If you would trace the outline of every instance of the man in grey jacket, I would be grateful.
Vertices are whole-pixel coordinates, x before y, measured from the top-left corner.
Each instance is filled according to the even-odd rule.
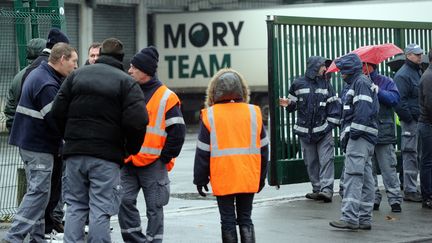
[[[422,199],[417,189],[417,178],[419,170],[418,165],[418,155],[417,151],[418,139],[418,133],[417,129],[420,112],[418,97],[419,97],[419,81],[422,73],[421,70],[421,57],[423,51],[418,44],[409,44],[405,49],[406,60],[405,63],[398,71],[395,75],[394,80],[399,91],[401,100],[395,108],[395,110],[399,117],[402,131],[401,148],[403,163],[403,177],[404,199],[406,201],[421,202]]]

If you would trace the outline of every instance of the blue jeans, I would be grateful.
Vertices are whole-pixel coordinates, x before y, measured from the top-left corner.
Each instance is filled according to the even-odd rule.
[[[420,169],[420,179],[421,191],[423,199],[424,200],[428,199],[432,199],[432,150],[429,148],[432,143],[432,124],[423,123],[419,123],[419,138]]]
[[[251,218],[252,210],[252,206],[254,195],[254,193],[244,193],[240,194],[235,194],[223,196],[217,196],[217,201],[220,214],[221,218],[222,230],[227,231],[234,231],[236,228],[236,223],[240,226],[249,226],[253,225]]]

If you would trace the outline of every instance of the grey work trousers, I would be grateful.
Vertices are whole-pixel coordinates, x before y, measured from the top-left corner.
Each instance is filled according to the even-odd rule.
[[[418,159],[418,130],[418,122],[414,121],[408,123],[401,121],[401,149],[403,164],[403,175],[404,193],[410,193],[417,192],[417,180],[419,172]]]
[[[332,132],[330,131],[319,141],[316,143],[310,143],[306,142],[301,139],[300,140],[304,160],[312,187],[313,192],[319,192],[323,191],[333,193],[334,177],[334,140],[332,136]]]
[[[397,163],[394,145],[392,144],[377,144],[375,147],[374,154],[372,158],[373,168],[373,173],[375,185],[375,204],[380,204],[382,197],[378,187],[378,184],[376,168],[379,166],[381,173],[387,196],[389,205],[397,204],[401,204],[402,200],[402,195],[400,189],[400,185],[399,180],[396,169]]]
[[[70,156],[65,159],[66,169],[63,178],[63,194],[65,202],[67,206],[65,220],[66,218],[65,227],[64,242],[69,243],[84,242],[85,235],[84,230],[85,222],[89,214],[89,229],[87,241],[100,243],[111,242],[110,229],[110,217],[118,213],[122,189],[120,183],[120,167],[117,163],[89,156]]]
[[[29,151],[20,148],[19,152],[24,163],[27,182],[27,190],[12,223],[11,227],[7,233],[5,239],[11,242],[23,242],[27,234],[30,234],[30,242],[45,242],[44,238],[45,224],[44,218],[45,210],[49,200],[51,183],[51,176],[53,168],[54,158],[52,154]]]
[[[163,206],[168,205],[170,190],[168,174],[165,164],[159,160],[143,167],[137,167],[130,164],[125,165],[122,169],[121,175],[122,185],[124,189],[124,195],[121,204],[119,214],[119,222],[124,242],[162,242],[164,230],[164,221]],[[142,188],[146,205],[147,227],[145,236],[142,232],[140,214],[137,208],[137,196]]]
[[[365,139],[361,137],[355,140],[349,139],[346,150],[345,159],[345,166],[343,186],[344,189],[341,209],[342,213],[341,220],[355,225],[362,224],[366,225],[371,224],[374,199],[374,184],[372,172],[372,163],[371,159],[374,152],[374,145],[369,142]]]

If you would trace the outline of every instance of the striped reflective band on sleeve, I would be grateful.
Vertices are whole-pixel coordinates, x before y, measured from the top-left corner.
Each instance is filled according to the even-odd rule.
[[[310,89],[308,88],[302,88],[304,89],[299,89],[295,91],[295,94],[298,95],[302,94],[306,94],[310,93]]]
[[[355,93],[353,89],[349,89],[346,94],[347,95],[354,96],[354,92]]]
[[[336,101],[340,101],[340,100],[337,96],[333,96],[329,98],[328,98],[326,102],[329,103]]]
[[[320,94],[327,95],[328,94],[328,90],[326,89],[317,89],[316,88],[315,93]]]
[[[328,126],[328,124],[326,120],[325,123],[323,125],[316,127],[315,126],[312,130],[312,133],[316,133],[324,131]]]
[[[165,121],[166,127],[167,127],[174,124],[185,124],[183,117],[173,117],[171,118],[170,118],[166,120]]]
[[[256,116],[256,112],[253,105],[248,105],[250,111],[251,125],[250,129],[251,133],[250,135],[251,139],[251,145],[247,148],[240,148],[220,149],[218,148],[217,137],[216,135],[217,133],[215,125],[215,120],[213,111],[213,107],[208,108],[208,118],[212,132],[210,133],[211,145],[211,157],[219,157],[228,155],[251,154],[259,154],[261,149],[257,147],[255,142],[258,137],[258,130]]]
[[[298,100],[299,99],[295,96],[291,94],[289,94],[288,97],[288,99],[293,100],[291,101],[297,102]]]
[[[354,129],[362,131],[373,134],[374,135],[378,135],[378,129],[371,127],[366,126],[361,124],[353,123],[351,123],[351,129]]]
[[[308,128],[303,127],[299,126],[296,124],[295,124],[293,128],[294,128],[294,130],[304,133],[308,133]]]
[[[196,147],[201,150],[205,151],[210,152],[210,145],[202,142],[199,140],[198,139]]]
[[[327,117],[327,119],[328,121],[333,123],[336,124],[340,124],[340,119],[333,118],[331,117]]]
[[[372,103],[373,101],[371,97],[367,95],[358,95],[353,98],[353,103],[355,103],[360,100],[366,101]]]
[[[38,111],[18,105],[16,109],[16,112],[39,119],[44,119],[44,116],[51,110],[53,102],[50,102],[50,103],[46,105],[39,111]]]

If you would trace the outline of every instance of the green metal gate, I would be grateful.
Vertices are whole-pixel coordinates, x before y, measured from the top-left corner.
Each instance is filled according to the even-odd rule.
[[[7,97],[8,90],[13,79],[16,73],[27,65],[26,54],[26,44],[30,39],[40,37],[45,39],[50,28],[57,27],[65,31],[64,0],[50,0],[49,6],[39,7],[36,0],[15,0],[13,8],[0,8],[0,115],[0,217],[14,213],[22,196],[26,189],[25,180],[25,175],[22,169],[22,163],[16,147],[8,145],[8,132],[5,127],[5,122],[4,109]]]
[[[303,75],[306,67],[306,61],[309,56],[315,55],[335,59],[361,46],[388,43],[393,43],[403,49],[408,43],[417,43],[426,51],[431,47],[432,29],[432,24],[421,22],[377,21],[341,19],[315,18],[292,17],[286,16],[274,16],[269,18],[267,22],[268,40],[268,68],[269,74],[268,78],[270,113],[270,125],[271,147],[269,178],[269,185],[277,185],[304,182],[308,181],[306,169],[303,162],[298,139],[293,133],[293,125],[295,121],[295,114],[287,112],[279,106],[278,101],[279,97],[288,96],[289,87],[296,77]],[[343,157],[339,145],[339,132],[337,128],[333,132],[335,143],[335,175],[339,178],[343,163]],[[342,89],[343,82],[338,73],[333,75],[331,81],[338,93]],[[388,67],[383,63],[379,65],[379,72],[389,76],[393,75]]]

